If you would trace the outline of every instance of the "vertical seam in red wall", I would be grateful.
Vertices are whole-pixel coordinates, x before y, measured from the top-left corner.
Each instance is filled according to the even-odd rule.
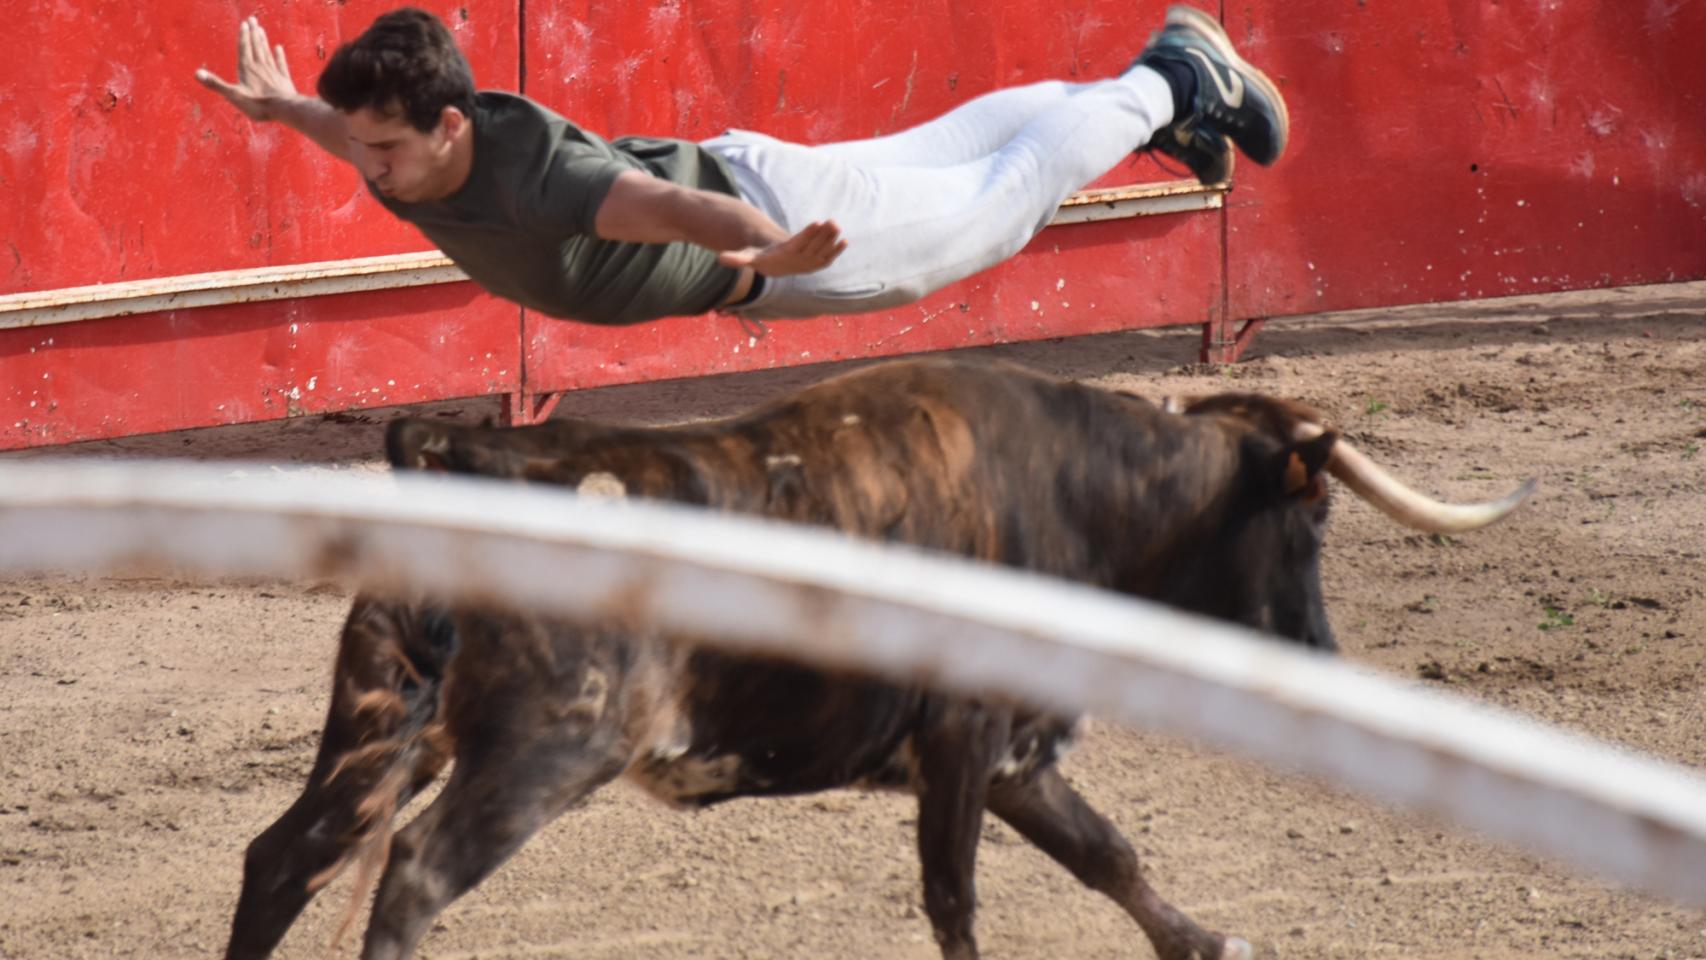
[[[1230,214],[1231,209],[1230,194],[1224,194],[1220,214],[1220,298],[1219,337],[1223,340],[1230,338],[1234,322],[1230,314],[1230,286],[1231,280],[1229,250]],[[1218,5],[1220,22],[1224,25],[1226,21],[1226,3],[1222,0]]]
[[[1219,321],[1222,341],[1233,338],[1234,321],[1230,313],[1229,222],[1230,207],[1223,204],[1220,213],[1220,288]]]
[[[529,351],[526,308],[518,306],[517,325],[517,383],[518,407],[531,407],[532,395],[529,386]],[[526,55],[528,27],[526,9],[526,0],[517,0],[517,66],[516,89],[519,94],[526,95]]]
[[[518,65],[516,87],[518,93],[525,94],[526,68],[526,39],[527,35],[526,0],[517,0],[518,56],[517,61]]]

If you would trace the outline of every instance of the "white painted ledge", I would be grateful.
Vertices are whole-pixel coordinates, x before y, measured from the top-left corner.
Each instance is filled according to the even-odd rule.
[[[0,296],[0,329],[41,326],[160,311],[421,286],[469,279],[437,250],[418,253],[204,273]]]

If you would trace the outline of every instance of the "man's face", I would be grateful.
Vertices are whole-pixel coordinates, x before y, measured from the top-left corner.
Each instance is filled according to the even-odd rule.
[[[422,133],[400,116],[388,116],[369,107],[345,114],[354,160],[359,171],[387,197],[404,202],[417,202],[440,199],[452,192],[455,186],[445,186],[451,159],[451,138],[443,120],[431,131]]]

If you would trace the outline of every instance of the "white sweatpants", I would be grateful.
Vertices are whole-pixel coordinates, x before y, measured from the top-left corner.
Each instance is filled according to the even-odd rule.
[[[814,273],[767,279],[759,298],[736,312],[757,319],[780,319],[884,309],[908,303],[1012,256],[1049,222],[1062,200],[1112,167],[1172,119],[1172,95],[1166,80],[1145,66],[1113,79],[1075,84],[1053,81],[993,91],[918,127],[875,139],[806,146],[736,129],[702,144],[729,163],[743,197],[791,233],[816,220],[835,220],[848,246],[830,267]]]

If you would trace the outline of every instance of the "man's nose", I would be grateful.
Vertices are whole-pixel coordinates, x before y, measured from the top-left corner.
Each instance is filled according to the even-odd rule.
[[[383,175],[385,164],[370,151],[360,151],[359,158],[359,168],[365,178],[371,181],[376,181]]]

